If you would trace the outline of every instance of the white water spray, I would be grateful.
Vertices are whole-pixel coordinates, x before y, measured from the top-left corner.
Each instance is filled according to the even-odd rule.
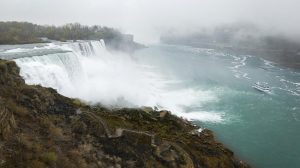
[[[220,122],[224,119],[218,113],[202,112],[185,113],[185,108],[197,104],[198,106],[205,102],[217,100],[212,92],[206,91],[195,90],[191,88],[185,89],[168,89],[169,81],[164,77],[154,72],[152,66],[146,65],[142,65],[133,60],[129,55],[123,54],[113,54],[107,51],[103,41],[82,41],[82,42],[51,44],[47,46],[31,49],[34,50],[40,50],[41,55],[28,57],[29,51],[26,50],[26,57],[14,59],[21,68],[21,74],[28,84],[39,84],[43,86],[50,87],[58,90],[58,92],[68,97],[79,98],[91,103],[100,103],[110,106],[132,107],[149,106],[155,106],[169,110],[180,116],[187,117],[185,118],[213,122]],[[53,53],[48,50],[55,50],[59,49],[64,52],[59,52]],[[14,51],[21,52],[20,48]]]

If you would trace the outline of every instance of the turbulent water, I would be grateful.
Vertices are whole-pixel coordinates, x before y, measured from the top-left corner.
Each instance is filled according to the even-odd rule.
[[[184,46],[156,45],[140,50],[131,56],[125,54],[108,52],[103,41],[80,41],[82,42],[8,46],[0,46],[0,58],[14,59],[21,68],[21,74],[29,84],[39,84],[57,89],[60,93],[70,97],[79,98],[91,103],[101,103],[105,105],[137,107],[142,106],[153,106],[170,110],[176,114],[194,121],[195,123],[215,131],[218,139],[222,141],[240,157],[255,167],[300,167],[300,135],[298,130],[300,126],[300,72],[282,67],[253,55],[234,55],[210,49],[195,48]],[[252,87],[257,82],[265,82],[271,92],[264,93]]]

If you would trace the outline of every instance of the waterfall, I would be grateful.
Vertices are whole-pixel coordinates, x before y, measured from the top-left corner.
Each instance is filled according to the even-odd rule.
[[[199,90],[194,88],[184,88],[176,86],[181,82],[170,79],[158,72],[156,68],[152,65],[142,63],[128,55],[123,53],[112,53],[106,50],[105,44],[103,40],[101,41],[83,41],[63,43],[55,43],[32,46],[26,46],[26,48],[13,48],[0,53],[0,54],[12,56],[21,69],[20,73],[27,84],[39,84],[45,87],[50,87],[55,89],[60,93],[66,96],[74,98],[79,98],[91,104],[98,103],[109,106],[127,107],[154,106],[176,112],[177,115],[184,116],[189,119],[197,119],[209,121],[223,121],[219,115],[204,112],[200,116],[198,112],[189,113],[185,113],[187,108],[197,104],[197,108],[201,103],[217,100],[212,92]]]
[[[70,47],[74,52],[76,52],[83,56],[87,56],[104,55],[106,51],[106,47],[103,39],[99,41],[87,41],[71,43],[66,46]]]
[[[35,47],[31,49],[14,49],[5,52],[10,53],[14,53],[20,56],[14,60],[21,68],[21,75],[28,84],[39,84],[46,87],[51,87],[55,89],[60,93],[67,96],[75,98],[80,98],[89,102],[94,103],[100,102],[104,104],[115,105],[115,104],[128,106],[155,105],[154,98],[157,91],[160,87],[159,76],[147,70],[146,66],[138,65],[129,55],[123,54],[113,54],[107,51],[103,40],[98,41],[83,41],[68,43],[52,43],[48,45],[40,47]],[[21,56],[24,51],[24,57]],[[39,55],[36,54],[38,49]],[[31,52],[35,54],[30,55]]]
[[[105,47],[101,41],[80,41],[82,42],[66,43],[60,43],[56,44],[52,43],[46,46],[40,47],[34,47],[31,51],[30,49],[26,49],[22,51],[21,49],[17,49],[6,51],[12,53],[17,53],[21,58],[15,59],[16,63],[21,67],[21,76],[23,76],[28,84],[39,84],[43,86],[55,88],[61,93],[68,96],[74,97],[78,97],[79,95],[74,94],[78,88],[82,83],[82,81],[86,81],[87,74],[85,73],[83,68],[82,61],[85,57],[92,57],[101,56],[105,55],[106,51]],[[36,55],[38,50],[39,55]]]

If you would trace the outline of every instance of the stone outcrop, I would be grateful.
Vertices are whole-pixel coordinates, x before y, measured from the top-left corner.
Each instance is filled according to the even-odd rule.
[[[100,106],[90,106],[76,100],[59,95],[54,89],[37,86],[26,85],[24,81],[19,75],[19,69],[13,61],[0,60],[0,167],[28,167],[41,168],[45,167],[60,168],[75,168],[80,167],[84,168],[121,167],[131,168],[136,167],[144,167],[151,168],[156,167],[191,168],[209,167],[222,168],[230,167],[235,168],[249,167],[247,164],[235,158],[234,153],[215,140],[212,132],[206,129],[199,133],[194,133],[198,128],[189,122],[173,115],[169,112],[145,107],[140,109],[123,108],[119,109],[110,109]]]

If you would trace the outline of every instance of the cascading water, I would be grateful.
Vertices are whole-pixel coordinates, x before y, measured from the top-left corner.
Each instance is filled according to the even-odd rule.
[[[51,87],[58,90],[58,92],[66,96],[81,99],[91,103],[100,103],[110,106],[132,107],[143,106],[155,106],[165,109],[170,110],[179,115],[184,116],[189,119],[196,119],[217,122],[224,120],[220,114],[205,112],[199,115],[199,112],[185,113],[185,109],[195,104],[204,103],[217,100],[213,93],[209,91],[203,91],[190,88],[173,88],[178,85],[178,81],[171,81],[165,77],[156,72],[154,67],[139,63],[129,55],[120,53],[111,53],[106,50],[104,40],[99,41],[85,41],[65,43],[52,43],[47,45],[24,49],[20,48],[7,50],[3,53],[8,53],[19,56],[14,60],[21,68],[21,74],[28,84],[39,84],[46,87]]]

